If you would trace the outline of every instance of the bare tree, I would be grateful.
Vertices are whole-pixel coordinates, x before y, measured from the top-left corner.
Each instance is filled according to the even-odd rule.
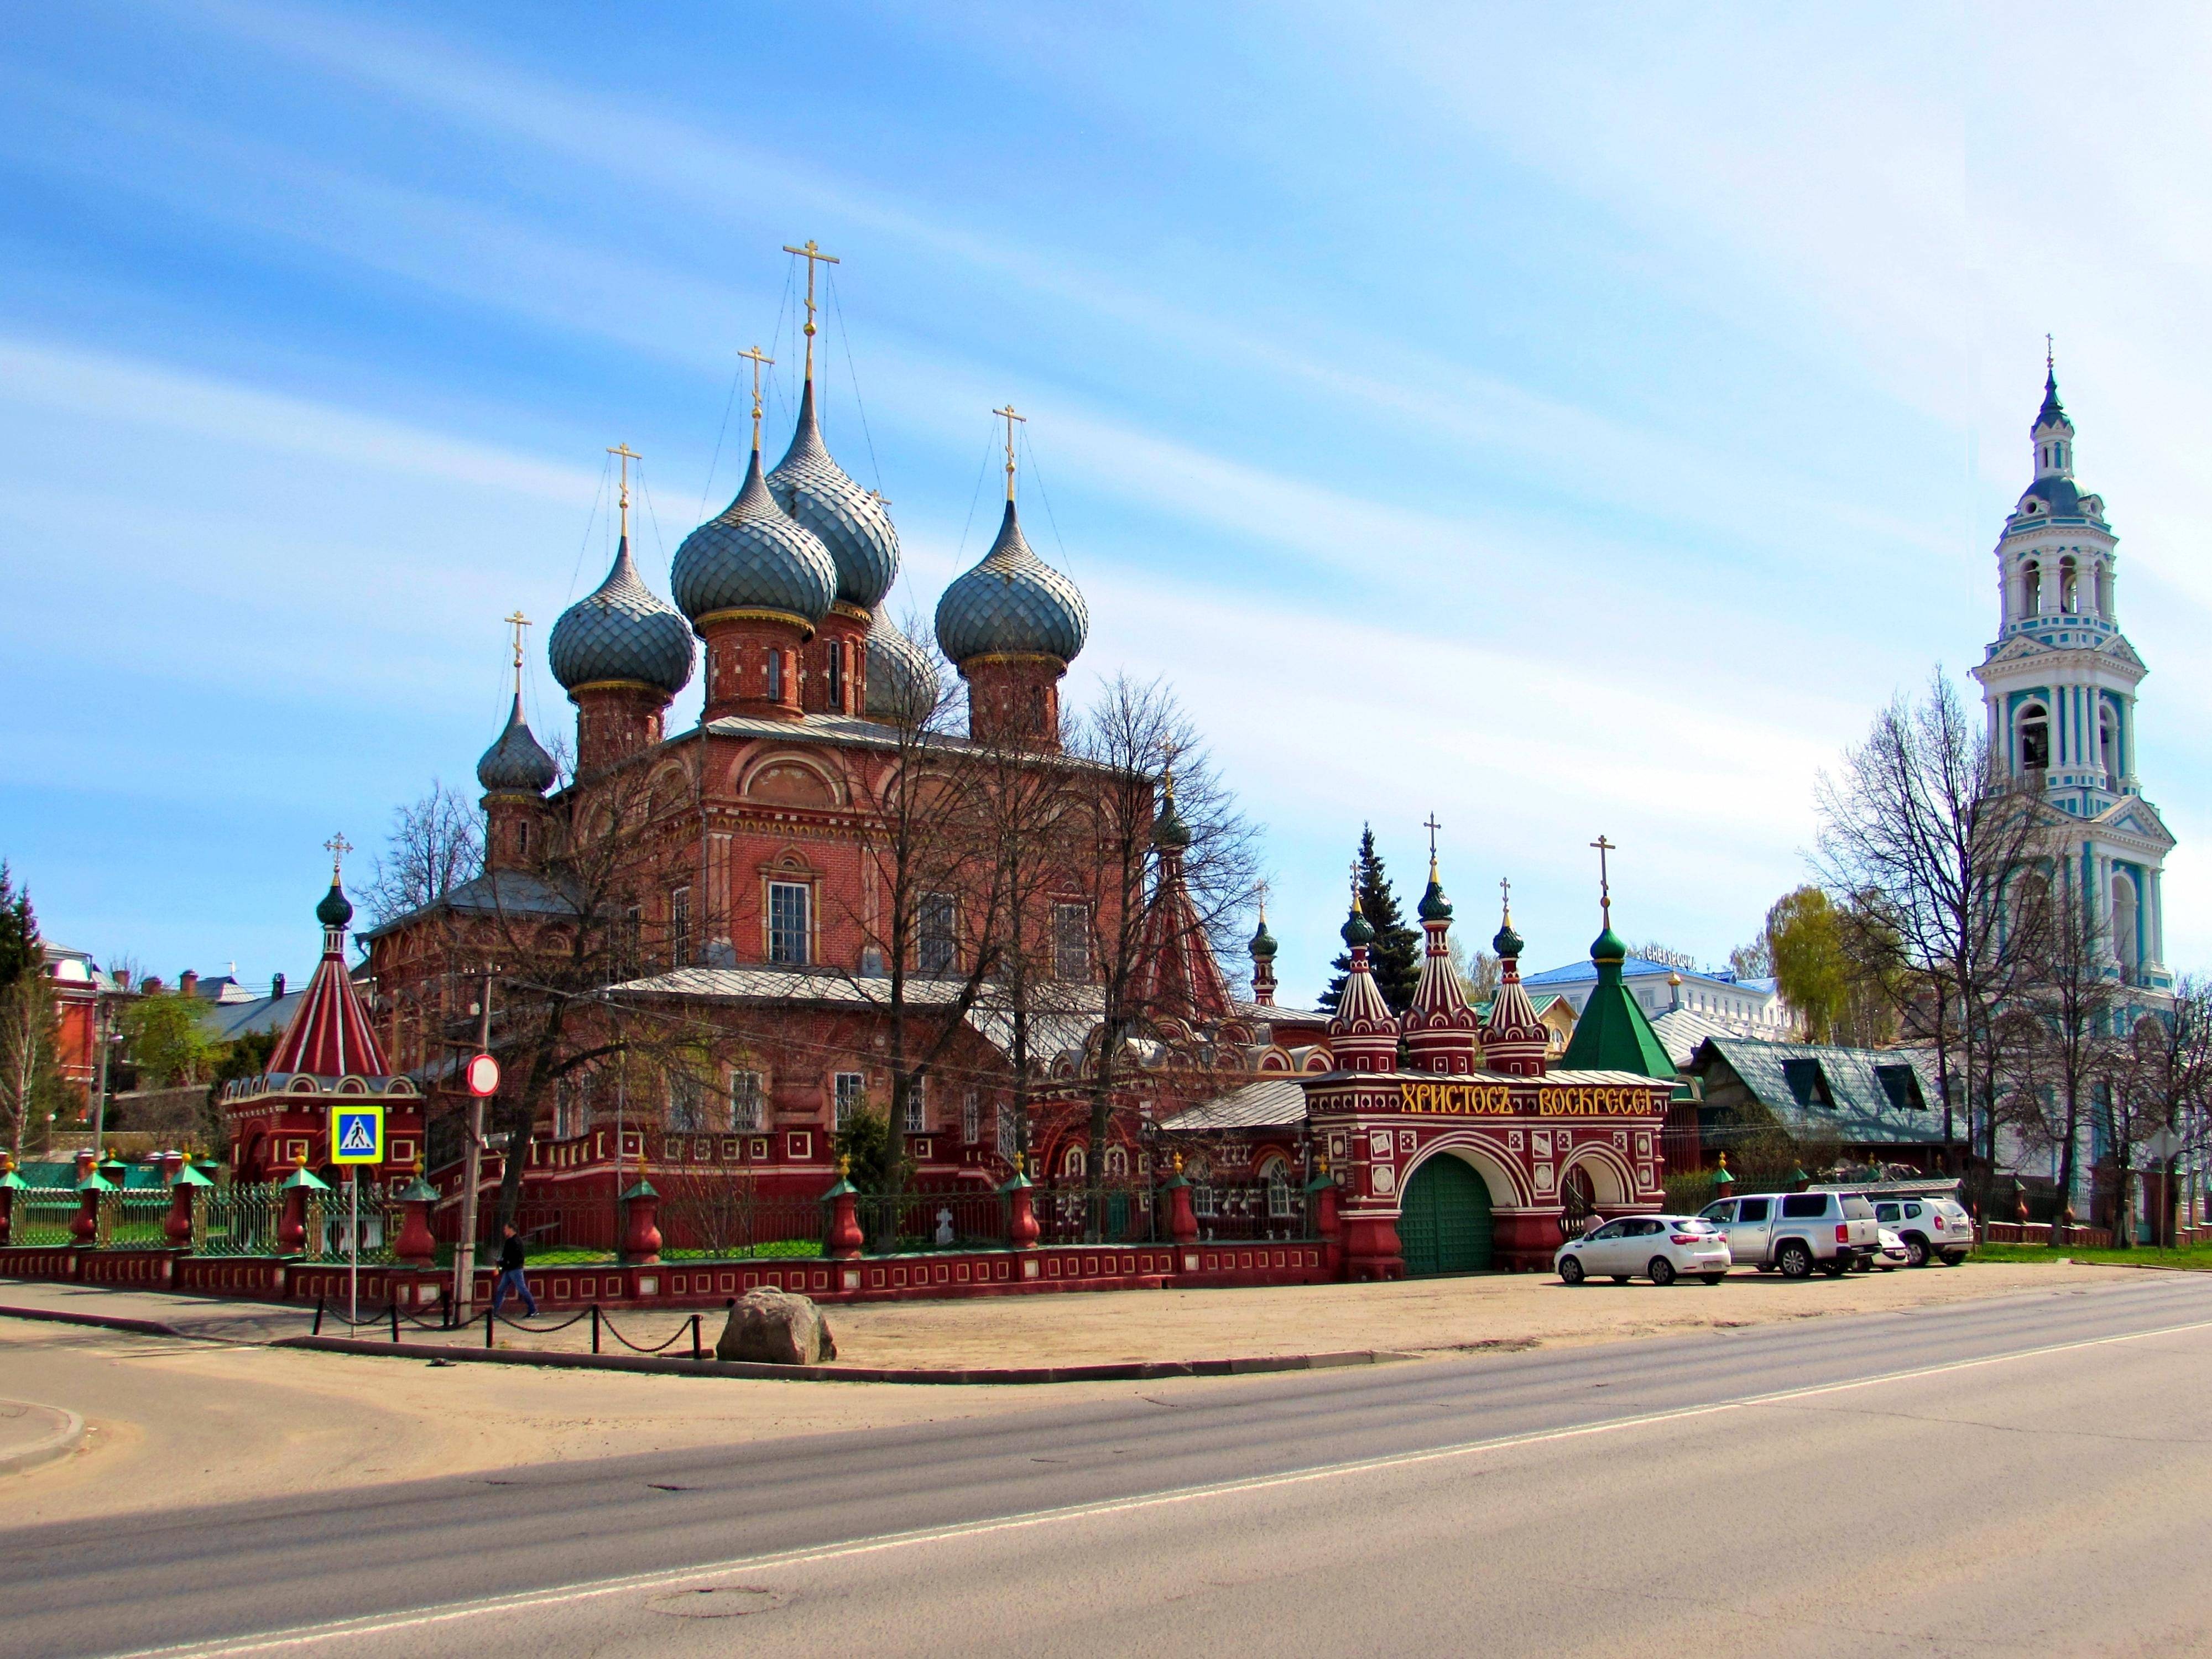
[[[2008,994],[1996,1052],[2000,1054],[2013,1115],[2031,1140],[2057,1152],[2058,1196],[2063,1207],[2075,1185],[2081,1131],[2095,1109],[2110,1112],[2109,1098],[2123,1045],[2114,1026],[2126,994],[2114,974],[2101,915],[2061,865],[2056,880],[2036,870],[2019,875],[2005,893],[2008,928],[2005,949],[2020,967],[2023,984]]]
[[[2124,1242],[2137,1158],[2156,1164],[2165,1179],[2165,1198],[2155,1233],[2160,1239],[2170,1238],[2174,1205],[2173,1173],[2180,1156],[2193,1142],[2212,1093],[2212,986],[2197,976],[2183,976],[2166,1006],[2141,1013],[2118,1048],[2100,1122],[2117,1184],[2116,1242]],[[2150,1157],[2147,1145],[2162,1136],[2167,1139],[2163,1156]]]
[[[1879,917],[1881,927],[1865,936],[1878,982],[1895,987],[1907,1034],[1933,1043],[1937,1055],[1947,1146],[1956,1142],[1958,1113],[1991,1100],[1991,1024],[2005,997],[2020,985],[2019,957],[2004,948],[2006,884],[2033,856],[2039,834],[2036,802],[2027,794],[2002,788],[1984,732],[1968,714],[1950,681],[1937,669],[1917,705],[1900,695],[1877,716],[1866,740],[1847,751],[1839,775],[1822,774],[1815,792],[1820,825],[1815,867],[1839,907],[1856,905]]]
[[[1115,1098],[1131,1070],[1131,1038],[1144,1032],[1189,1037],[1196,1016],[1190,979],[1175,965],[1236,942],[1259,874],[1255,833],[1238,811],[1171,690],[1162,681],[1139,682],[1122,674],[1108,682],[1076,732],[1076,752],[1088,765],[1076,868],[1085,893],[1091,937],[1090,970],[1100,995],[1100,1024],[1090,1058],[1086,1173],[1094,1194],[1102,1183]],[[1093,1224],[1103,1210],[1093,1200]]]
[[[384,851],[378,856],[362,896],[367,913],[377,922],[387,921],[438,902],[454,888],[475,877],[483,865],[483,846],[477,808],[459,793],[434,778],[429,790],[416,802],[397,808]]]
[[[27,1150],[43,1149],[47,1116],[41,1085],[52,1070],[54,1062],[56,1016],[46,980],[35,970],[23,972],[0,988],[0,1119],[5,1121],[9,1151],[19,1163]]]

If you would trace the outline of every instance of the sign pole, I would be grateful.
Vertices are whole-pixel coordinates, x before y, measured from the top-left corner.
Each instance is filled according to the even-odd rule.
[[[359,1206],[359,1169],[349,1170],[349,1325],[358,1324],[358,1269],[360,1217]]]
[[[457,1322],[465,1324],[472,1315],[475,1243],[478,1221],[478,1189],[480,1182],[485,1097],[497,1090],[498,1068],[489,1054],[490,991],[493,969],[483,969],[478,1010],[477,1052],[466,1066],[464,1073],[470,1097],[459,1231],[454,1253],[453,1315]]]

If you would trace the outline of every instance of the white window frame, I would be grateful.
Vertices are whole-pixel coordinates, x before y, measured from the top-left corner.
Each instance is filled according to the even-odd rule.
[[[916,918],[916,970],[926,976],[944,976],[955,971],[958,959],[958,915],[957,897],[952,894],[933,892],[922,894]],[[943,923],[942,933],[933,931],[932,922],[940,918]]]
[[[971,1089],[963,1095],[962,1112],[962,1138],[964,1144],[974,1145],[980,1141],[981,1132],[981,1117],[980,1091]]]
[[[1052,907],[1054,978],[1066,982],[1086,982],[1091,976],[1091,907],[1080,901],[1055,902]],[[1073,959],[1071,945],[1079,942],[1079,960]]]
[[[927,1133],[926,1078],[917,1078],[911,1080],[906,1103],[903,1132],[910,1136]]]
[[[731,1128],[739,1132],[757,1132],[763,1127],[763,1079],[761,1073],[747,1070],[732,1070],[730,1078]]]
[[[691,889],[688,884],[672,889],[670,895],[670,952],[672,967],[689,966],[691,951]]]
[[[865,1075],[858,1072],[839,1072],[833,1074],[833,1127],[840,1132],[846,1128],[855,1112],[866,1106]]]
[[[778,966],[807,966],[811,961],[811,884],[808,881],[776,878],[768,881],[767,905],[768,960]],[[799,911],[796,955],[779,954],[780,949],[787,949],[793,942],[787,927],[778,923],[777,905],[779,895],[795,895]]]

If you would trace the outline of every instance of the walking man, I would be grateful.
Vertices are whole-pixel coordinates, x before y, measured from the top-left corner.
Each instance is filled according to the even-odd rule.
[[[495,1317],[508,1291],[518,1292],[530,1316],[536,1316],[539,1310],[526,1278],[524,1243],[512,1222],[504,1225],[498,1273],[493,1293],[491,1310]]]

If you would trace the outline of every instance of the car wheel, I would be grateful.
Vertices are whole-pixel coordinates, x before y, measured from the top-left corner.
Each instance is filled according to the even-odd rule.
[[[1678,1275],[1672,1261],[1663,1256],[1655,1256],[1647,1266],[1647,1275],[1654,1285],[1662,1286],[1671,1285]]]
[[[1784,1279],[1799,1279],[1808,1278],[1813,1271],[1814,1259],[1808,1247],[1802,1242],[1792,1241],[1784,1244],[1778,1254],[1776,1265]]]
[[[1929,1264],[1930,1254],[1925,1240],[1916,1235],[1907,1237],[1905,1242],[1908,1266],[1916,1268],[1924,1267]]]
[[[1558,1270],[1562,1281],[1570,1285],[1578,1285],[1584,1281],[1586,1275],[1584,1267],[1579,1259],[1571,1255],[1561,1259]]]
[[[1726,1273],[1710,1273],[1700,1275],[1704,1283],[1708,1285],[1719,1285],[1726,1277]]]
[[[1960,1265],[1966,1259],[1964,1252],[1945,1252],[1937,1258],[1942,1266],[1949,1267]]]
[[[1611,1275],[1612,1281],[1615,1284],[1624,1285],[1630,1283],[1632,1275],[1623,1273]]]

